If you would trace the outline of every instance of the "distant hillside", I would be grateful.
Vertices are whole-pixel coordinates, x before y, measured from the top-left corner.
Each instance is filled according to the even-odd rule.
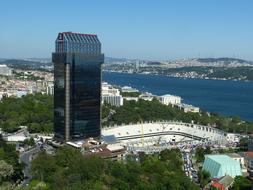
[[[17,59],[6,59],[8,60],[4,60],[0,61],[0,64],[5,64],[9,66],[10,67],[20,69],[41,69],[51,67],[53,66],[51,62],[44,62],[36,60],[36,61],[29,60]]]
[[[225,64],[229,64],[233,62],[242,63],[253,63],[242,59],[230,58],[198,58],[197,61],[204,63],[208,63],[223,62]]]
[[[157,66],[162,65],[161,62],[147,62],[146,64],[150,66]]]
[[[122,58],[115,58],[109,57],[105,57],[105,62],[111,63],[112,62],[124,62],[130,59]]]

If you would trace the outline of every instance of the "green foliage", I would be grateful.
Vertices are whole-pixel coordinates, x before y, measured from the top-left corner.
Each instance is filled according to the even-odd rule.
[[[210,147],[202,148],[204,147],[197,147],[195,151],[195,154],[196,162],[200,163],[198,162],[203,162],[204,160],[204,155],[209,154],[211,154],[212,153]]]
[[[253,132],[253,122],[246,122],[242,121],[239,117],[230,117],[220,116],[216,114],[209,114],[203,111],[199,113],[186,113],[183,111],[174,107],[168,106],[161,104],[158,100],[148,101],[142,100],[136,101],[138,102],[132,101],[124,101],[124,105],[120,107],[114,107],[113,109],[116,113],[111,116],[108,120],[103,123],[104,126],[118,124],[126,124],[140,122],[141,118],[144,121],[150,121],[169,120],[180,121],[188,123],[192,122],[204,125],[210,125],[217,126],[218,128],[228,132],[234,132],[243,133],[246,131]],[[111,108],[107,104],[107,109]],[[103,118],[106,117],[104,112]]]
[[[32,180],[30,183],[28,188],[26,189],[29,190],[48,190],[49,189],[46,183],[42,181],[36,180]]]
[[[240,151],[248,151],[248,138],[241,138],[239,143]]]
[[[110,112],[111,106],[105,102],[104,103],[102,107],[102,118],[106,118],[109,114]]]
[[[33,95],[27,95],[20,98],[8,97],[10,98],[4,98],[0,103],[0,124],[5,132],[13,132],[18,130],[20,126],[28,126],[29,131],[33,133],[40,132],[48,133],[52,132],[53,118],[53,100],[52,96],[39,94]]]
[[[198,172],[198,176],[200,183],[201,187],[205,187],[203,186],[207,185],[211,178],[211,176],[209,172],[204,170],[199,170]]]
[[[190,179],[185,176],[182,170],[182,164],[180,152],[179,150],[166,150],[158,155],[145,155],[141,162],[129,161],[119,161],[117,162],[108,160],[104,160],[100,158],[91,156],[84,156],[79,152],[69,147],[63,147],[58,149],[55,156],[48,155],[44,153],[39,154],[32,162],[32,172],[34,180],[39,180],[35,182],[37,185],[39,181],[43,181],[48,189],[58,190],[59,189],[77,190],[82,189],[99,190],[103,189],[108,190],[120,190],[118,189],[127,190],[155,190],[157,189],[194,190],[199,188],[189,180]]]
[[[234,190],[251,190],[251,181],[244,177],[240,176],[236,176],[234,179],[234,181],[233,185],[231,189]]]
[[[31,138],[24,140],[23,144],[24,143],[26,145],[30,146],[34,146],[35,144],[35,142],[33,138]]]
[[[14,183],[19,181],[23,179],[23,174],[22,169],[23,171],[23,165],[19,163],[19,158],[14,145],[8,144],[2,139],[1,134],[0,137],[0,174],[0,183],[5,182]]]
[[[0,183],[5,179],[12,176],[14,172],[12,165],[8,164],[3,160],[0,160]]]

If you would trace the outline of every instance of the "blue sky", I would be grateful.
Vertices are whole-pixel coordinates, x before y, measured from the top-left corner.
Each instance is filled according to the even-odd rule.
[[[65,31],[69,31],[87,33],[97,33],[102,43],[103,51],[106,56],[160,60],[194,57],[235,57],[253,60],[253,0],[89,0],[2,0],[0,6],[0,58],[50,57],[51,53],[54,49],[54,41],[58,32]]]

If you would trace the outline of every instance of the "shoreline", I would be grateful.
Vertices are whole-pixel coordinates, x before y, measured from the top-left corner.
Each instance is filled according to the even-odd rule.
[[[102,72],[115,73],[132,74],[146,75],[157,76],[161,76],[174,78],[183,79],[199,79],[206,80],[223,81],[228,81],[239,82],[252,83],[253,81],[249,80],[232,79],[218,78],[209,78],[193,77],[188,77],[168,75],[159,74],[149,73],[132,73],[128,72],[116,71],[103,70]]]

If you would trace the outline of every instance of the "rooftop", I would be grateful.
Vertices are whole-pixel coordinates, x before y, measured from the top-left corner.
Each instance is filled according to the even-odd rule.
[[[253,152],[249,151],[244,153],[246,157],[253,158]]]
[[[165,95],[160,96],[163,97],[176,97],[181,98],[178,96],[169,94],[165,94]]]
[[[69,32],[60,32],[57,37],[56,41],[54,42],[56,43],[55,50],[58,53],[66,52],[71,53],[82,53],[96,55],[101,53],[101,44],[96,34],[88,34]]]
[[[242,158],[242,156],[236,153],[227,153],[226,155],[232,158]]]
[[[232,163],[236,163],[238,162],[234,160],[230,157],[226,155],[206,155],[204,156],[213,160],[219,164],[224,165],[228,165]]]

